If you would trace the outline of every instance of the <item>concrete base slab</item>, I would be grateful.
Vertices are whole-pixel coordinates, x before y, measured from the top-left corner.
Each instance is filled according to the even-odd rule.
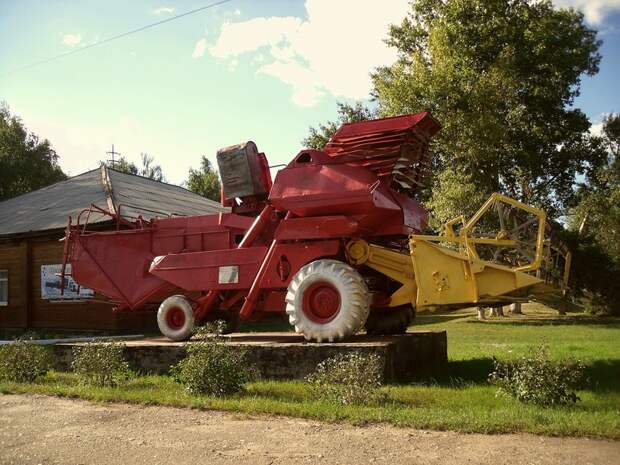
[[[221,337],[226,344],[246,349],[248,361],[256,365],[261,377],[269,379],[301,379],[313,371],[318,363],[339,353],[356,352],[378,354],[383,363],[386,382],[402,382],[439,375],[444,369],[447,363],[447,337],[445,331],[422,331],[399,335],[378,337],[374,336],[357,335],[344,342],[330,343],[314,343],[305,341],[301,336],[291,333],[237,333]],[[163,374],[186,355],[185,343],[172,342],[162,337],[125,341],[125,354],[132,368],[143,373]],[[73,349],[84,344],[80,342],[54,344],[57,369],[69,369],[73,357]]]

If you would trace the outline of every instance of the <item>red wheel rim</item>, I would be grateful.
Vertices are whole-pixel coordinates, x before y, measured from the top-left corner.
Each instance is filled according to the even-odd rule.
[[[167,312],[166,317],[166,321],[169,327],[175,330],[181,329],[185,323],[185,313],[181,308],[177,307],[173,307]]]
[[[307,317],[314,322],[319,323],[326,323],[334,319],[340,310],[341,303],[340,294],[337,288],[329,282],[324,281],[320,281],[312,284],[304,290],[302,302],[302,310]]]

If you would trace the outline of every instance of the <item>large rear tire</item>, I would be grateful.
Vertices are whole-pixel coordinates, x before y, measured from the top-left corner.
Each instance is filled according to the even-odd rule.
[[[415,311],[411,305],[404,305],[389,309],[383,309],[371,310],[368,318],[365,324],[367,334],[372,335],[387,335],[402,334],[406,333],[408,327],[414,319]]]
[[[160,306],[157,315],[157,321],[159,329],[163,335],[174,341],[184,341],[191,337],[194,327],[194,317],[192,307],[188,299],[181,295],[175,295],[164,300]]]
[[[286,298],[286,310],[290,324],[294,326],[297,333],[302,334],[307,340],[324,341],[331,342],[341,340],[359,331],[363,326],[368,316],[370,301],[370,294],[365,282],[358,272],[350,266],[337,260],[322,259],[313,262],[301,268],[293,278],[288,287]]]

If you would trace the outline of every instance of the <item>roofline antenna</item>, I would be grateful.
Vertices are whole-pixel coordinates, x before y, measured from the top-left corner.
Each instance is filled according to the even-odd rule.
[[[115,152],[114,145],[113,143],[111,147],[111,151],[106,152],[107,155],[111,156],[111,159],[110,159],[106,161],[111,162],[111,168],[114,169],[115,169],[115,155],[121,155],[121,153],[117,152]]]

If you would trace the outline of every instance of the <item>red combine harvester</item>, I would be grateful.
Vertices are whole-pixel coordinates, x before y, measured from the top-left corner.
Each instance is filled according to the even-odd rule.
[[[436,298],[424,293],[424,283],[417,274],[412,235],[421,233],[427,226],[427,213],[414,198],[429,166],[428,142],[441,126],[427,112],[342,125],[322,151],[302,150],[272,181],[266,157],[252,142],[219,150],[217,156],[222,182],[222,204],[231,208],[229,213],[147,220],[123,218],[118,212],[104,212],[117,220],[117,231],[89,231],[86,225],[68,223],[65,246],[65,263],[70,263],[74,280],[113,300],[116,311],[130,311],[159,304],[157,319],[161,332],[172,340],[188,339],[195,325],[207,321],[224,319],[233,331],[241,320],[256,320],[268,314],[286,313],[295,330],[310,340],[335,342],[364,329],[370,334],[391,334],[405,331],[413,316],[413,306],[498,300],[487,295],[450,297],[445,284],[438,285]],[[494,293],[504,294],[534,282],[522,280]],[[461,270],[475,262],[465,256],[466,264],[454,268]],[[443,250],[444,255],[457,253]]]

